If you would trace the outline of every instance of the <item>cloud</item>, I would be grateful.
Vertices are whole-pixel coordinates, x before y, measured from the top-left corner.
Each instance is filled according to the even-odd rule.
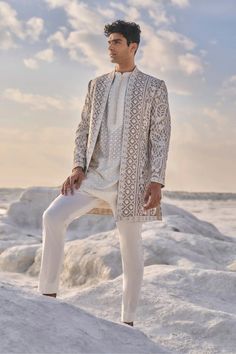
[[[126,5],[121,3],[111,2],[108,4],[113,8],[118,10],[122,12],[125,16],[124,20],[133,21],[135,21],[139,19],[141,15],[140,14],[136,7],[132,6],[128,6],[126,3]]]
[[[16,48],[17,46],[14,42],[14,40],[12,34],[8,31],[7,30],[3,31],[0,30],[0,49],[5,50],[7,50],[11,48]]]
[[[55,109],[60,111],[65,110],[70,110],[81,111],[84,102],[84,98],[76,97],[71,97],[67,99],[61,97],[57,97],[42,95],[27,93],[20,91],[22,90],[12,88],[8,88],[3,92],[2,97],[6,99],[23,105],[27,105],[27,108],[34,110],[41,110],[45,111],[51,109]]]
[[[174,16],[167,13],[166,8],[167,2],[163,0],[144,0],[146,1],[140,0],[127,0],[127,4],[132,6],[135,8],[145,9],[148,13],[150,18],[155,21],[154,22],[155,26],[159,26],[163,24],[166,25],[171,24],[176,22],[176,20]],[[171,4],[178,7],[183,8],[189,6],[189,1],[187,0],[170,0]],[[126,7],[126,5],[123,6]]]
[[[105,19],[106,18],[110,19],[115,17],[115,12],[111,9],[105,8],[101,8],[99,5],[97,8],[98,13],[102,15]]]
[[[196,46],[196,45],[191,39],[184,35],[175,31],[171,30],[159,30],[158,32],[159,36],[170,43],[176,44],[181,46],[182,47],[187,50],[191,50],[195,48]]]
[[[83,63],[94,68],[96,72],[96,75],[109,70],[109,57],[105,58],[104,54],[107,50],[106,45],[106,40],[103,35],[104,24],[107,19],[107,11],[97,11],[97,8],[90,8],[87,4],[74,1],[61,1],[57,2],[49,0],[45,0],[51,7],[59,6],[63,7],[67,15],[69,23],[73,30],[70,31],[64,28],[57,31],[48,37],[47,42],[61,47],[68,50],[69,57],[73,60]]]
[[[70,46],[66,37],[64,36],[68,35],[68,31],[64,26],[62,29],[57,31],[51,35],[47,38],[47,42],[50,43],[55,44],[65,49],[66,48],[70,48]]]
[[[39,68],[39,61],[45,61],[51,63],[55,60],[54,52],[53,49],[49,48],[38,52],[33,56],[35,57],[23,59],[23,61],[26,67],[27,67],[30,69],[34,70]]]
[[[141,7],[145,7],[149,8],[155,6],[155,0],[146,0],[145,2],[142,0],[129,0],[126,2],[130,5],[141,8]]]
[[[103,72],[108,70],[109,66],[108,58],[105,58],[106,51],[107,51],[105,39],[99,34],[93,33],[89,33],[86,31],[79,30],[81,31],[71,31],[68,35],[63,33],[62,31],[58,31],[52,35],[48,39],[48,43],[52,44],[56,44],[65,49],[68,49],[69,57],[73,60],[80,62],[92,67],[96,70],[96,74],[98,75]]]
[[[64,105],[62,101],[60,99],[50,96],[44,96],[35,94],[25,93],[22,92],[18,89],[9,88],[4,91],[3,97],[7,99],[21,104],[25,104],[31,109],[42,110],[46,110],[50,108],[60,110],[64,109]]]
[[[25,36],[23,29],[23,26],[20,20],[19,21],[17,17],[17,13],[7,2],[1,1],[0,2],[0,29],[3,30],[8,30],[13,33],[17,35],[18,37],[23,39]]]
[[[203,71],[203,65],[200,57],[191,53],[185,53],[187,54],[179,55],[178,57],[178,61],[180,69],[185,73],[186,73],[189,75],[191,75],[197,73],[202,73]]]
[[[154,72],[164,73],[173,75],[173,73],[180,75],[183,71],[187,76],[195,74],[200,74],[203,72],[204,68],[201,57],[185,51],[195,48],[196,44],[186,36],[175,31],[169,30],[156,29],[142,21],[140,23],[142,30],[142,37],[144,42],[140,48],[140,55],[141,53],[140,63],[142,66]]]
[[[122,13],[125,20],[132,21],[138,20],[141,30],[141,43],[137,57],[137,64],[141,69],[159,77],[164,73],[164,79],[170,82],[170,91],[175,93],[180,96],[188,96],[192,95],[193,81],[189,82],[189,76],[195,76],[196,85],[199,77],[203,80],[203,76],[205,65],[203,59],[207,54],[206,50],[197,49],[197,44],[188,36],[172,29],[172,25],[176,20],[174,16],[167,11],[166,2],[162,1],[149,0],[145,1],[141,0],[129,0],[119,3],[111,0],[104,13],[99,4],[92,7],[87,4],[74,0],[57,1],[53,0],[45,0],[50,9],[54,9],[60,7],[64,10],[68,20],[69,26],[60,28],[48,37],[47,42],[53,46],[58,46],[66,50],[70,59],[78,62],[94,69],[96,76],[104,73],[110,71],[111,63],[108,58],[106,40],[102,34],[110,10],[117,15],[118,11]],[[171,5],[184,8],[189,5],[189,1],[174,1]],[[195,53],[191,52],[195,49]]]
[[[172,4],[182,8],[189,6],[189,0],[171,0],[171,2]]]
[[[175,21],[173,16],[168,16],[166,12],[161,3],[156,3],[155,6],[149,9],[148,8],[148,13],[151,19],[154,20],[154,24],[157,26],[161,25],[162,24],[169,24]]]
[[[128,0],[128,3],[138,7],[148,7],[146,8],[154,7],[158,4],[163,4],[163,5],[167,2],[164,0],[157,0],[159,1],[153,0],[145,0],[147,1],[139,0]],[[169,2],[173,5],[180,7],[185,7],[189,6],[189,0],[170,0]]]
[[[71,59],[90,66],[93,66],[97,75],[109,70],[110,64],[108,56],[106,56],[107,48],[106,43],[106,39],[103,35],[104,25],[109,14],[115,17],[115,12],[111,9],[108,8],[104,10],[99,6],[96,8],[90,8],[87,4],[74,1],[56,1],[46,0],[46,1],[50,7],[63,7],[67,15],[69,23],[73,30],[60,29],[47,38],[48,43],[56,45],[68,50],[68,54]],[[118,8],[122,11],[137,18],[139,15],[138,11],[134,8],[130,7],[125,7],[121,4],[112,3],[113,8]]]
[[[67,15],[72,30],[66,29],[60,29],[48,37],[48,43],[59,46],[67,50],[70,58],[81,63],[94,67],[96,76],[109,70],[110,64],[107,54],[106,42],[102,35],[107,15],[111,9],[121,11],[131,22],[139,18],[138,22],[141,28],[141,45],[139,51],[139,63],[144,67],[150,70],[167,74],[179,73],[179,75],[183,73],[187,76],[195,75],[204,73],[204,65],[202,57],[206,56],[206,51],[192,54],[191,51],[197,47],[196,43],[190,38],[183,34],[171,29],[171,24],[175,22],[175,18],[167,13],[165,7],[165,3],[162,1],[146,0],[127,0],[127,3],[120,3],[111,1],[105,12],[101,10],[99,6],[93,8],[84,3],[75,0],[65,1],[45,0],[50,8],[62,7]],[[185,7],[189,5],[188,1],[172,1],[172,5],[180,7]],[[141,19],[141,10],[145,10],[153,23]],[[178,91],[184,93],[190,91],[185,87],[179,87]],[[114,17],[114,10],[112,14]]]
[[[135,8],[144,9],[148,11],[149,16],[153,21],[154,19],[154,23],[158,26],[161,24],[169,24],[173,22],[175,22],[175,20],[173,16],[167,15],[163,1],[147,0],[146,1],[140,0],[128,0],[127,3]]]
[[[51,62],[53,62],[55,60],[54,53],[53,49],[49,48],[44,50],[43,50],[36,53],[34,57],[37,59],[44,61]]]
[[[34,70],[38,69],[39,65],[38,67],[38,63],[37,60],[36,60],[32,58],[27,58],[29,59],[23,59],[23,61],[26,67],[28,67],[30,69]]]
[[[59,7],[63,7],[67,5],[70,1],[71,0],[45,0],[46,4],[47,3],[49,7],[53,9]]]
[[[37,41],[43,31],[44,27],[44,20],[41,18],[36,17],[32,17],[26,22],[25,27],[26,28],[25,30],[26,36],[30,38],[34,41]]]
[[[95,9],[89,7],[88,4],[74,0],[44,0],[50,8],[62,7],[65,11],[68,17],[68,21],[72,28],[78,30],[85,30],[89,32],[93,33],[97,31],[101,31],[101,28],[103,28],[103,17],[107,18],[107,11],[100,11],[100,13]]]
[[[0,1],[0,48],[4,50],[8,50],[9,49],[18,47],[15,41],[16,39],[25,40],[31,39],[33,42],[38,40],[41,33],[42,33],[44,25],[43,18],[33,17],[26,21],[21,21],[18,17],[17,13],[14,8],[10,6],[6,1]]]

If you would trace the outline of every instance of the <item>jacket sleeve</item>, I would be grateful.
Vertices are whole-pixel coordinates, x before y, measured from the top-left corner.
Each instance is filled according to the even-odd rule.
[[[161,184],[162,189],[165,185],[165,174],[170,141],[171,129],[171,119],[168,100],[168,93],[166,85],[164,81],[162,80],[160,85],[155,94],[152,105],[151,110],[150,134],[149,139],[150,164],[151,170],[151,182],[157,182]]]
[[[81,115],[81,120],[78,125],[76,130],[75,137],[75,141],[73,157],[73,165],[72,170],[76,167],[80,166],[85,169],[86,159],[86,155],[87,143],[89,131],[89,122],[91,107],[91,102],[90,91],[91,81],[93,80],[90,80],[88,85],[88,89],[84,104]]]

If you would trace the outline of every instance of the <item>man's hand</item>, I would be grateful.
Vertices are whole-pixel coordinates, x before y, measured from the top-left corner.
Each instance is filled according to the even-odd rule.
[[[144,206],[144,210],[147,210],[158,206],[160,203],[162,197],[161,192],[161,184],[157,182],[151,182],[148,186],[145,193],[144,202],[145,202]]]
[[[61,188],[61,193],[67,195],[67,189],[70,189],[72,195],[73,193],[73,186],[75,185],[76,190],[77,189],[79,188],[81,184],[83,179],[85,178],[85,174],[82,168],[83,167],[77,167],[67,179],[66,179]]]

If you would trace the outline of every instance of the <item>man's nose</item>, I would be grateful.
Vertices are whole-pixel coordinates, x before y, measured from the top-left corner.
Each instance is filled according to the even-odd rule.
[[[113,48],[113,44],[112,43],[108,45],[108,50],[111,50]]]

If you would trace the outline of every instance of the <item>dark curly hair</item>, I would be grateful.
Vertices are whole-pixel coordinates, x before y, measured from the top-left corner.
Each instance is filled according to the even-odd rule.
[[[104,28],[104,33],[107,38],[111,33],[120,33],[126,38],[128,47],[132,42],[139,44],[140,42],[140,32],[141,34],[140,26],[134,22],[127,22],[122,20],[118,20],[110,24],[105,25]],[[137,50],[136,48],[135,55]]]

